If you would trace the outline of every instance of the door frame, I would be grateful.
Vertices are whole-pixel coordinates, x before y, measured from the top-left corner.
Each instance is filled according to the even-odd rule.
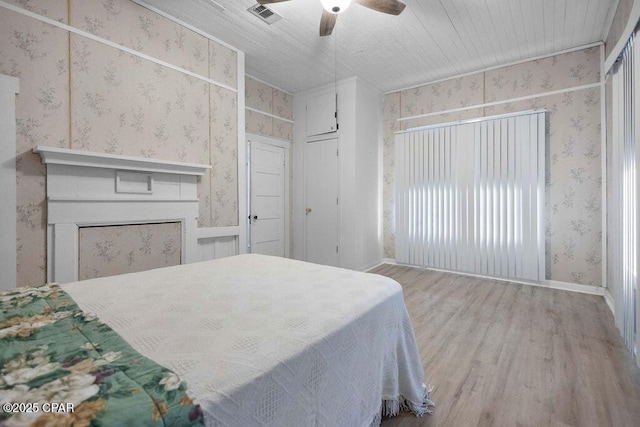
[[[251,228],[249,218],[251,211],[251,143],[256,142],[281,148],[284,150],[284,167],[285,171],[284,184],[284,202],[285,206],[284,213],[284,252],[286,258],[290,258],[291,235],[290,230],[290,215],[292,208],[290,201],[290,179],[291,171],[290,156],[291,142],[284,140],[246,132],[247,166],[246,170],[247,184],[247,213],[245,220],[247,233],[246,248],[249,254],[251,246]]]
[[[17,203],[16,192],[16,143],[17,139],[16,128],[16,96],[19,92],[19,78],[0,74],[0,142],[0,181],[3,185],[0,209],[0,259],[0,269],[3,273],[0,279],[0,290],[16,288],[17,284],[17,244],[16,237],[17,233],[16,210]]]

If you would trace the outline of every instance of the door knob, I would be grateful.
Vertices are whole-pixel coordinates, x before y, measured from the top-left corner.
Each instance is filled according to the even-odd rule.
[[[312,212],[312,209],[308,207],[306,209],[306,213],[307,215]]]
[[[254,221],[258,219],[258,216],[257,215],[253,215],[253,219]]]

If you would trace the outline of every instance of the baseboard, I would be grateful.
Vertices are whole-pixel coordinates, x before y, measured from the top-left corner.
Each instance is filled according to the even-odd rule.
[[[365,266],[358,269],[357,270],[362,272],[366,272],[383,264],[384,264],[384,261],[379,260]]]
[[[613,316],[615,317],[615,312],[614,299],[608,288],[606,288],[603,295],[606,302]]]
[[[599,286],[594,286],[579,284],[550,280],[545,280],[540,282],[536,282],[502,278],[463,272],[449,270],[430,268],[426,268],[430,270],[438,271],[492,280],[498,280],[508,282],[548,288],[602,296],[606,299],[605,292],[606,288]],[[401,265],[416,268],[422,268],[422,267],[403,264],[398,264],[395,259],[383,258],[382,261],[383,264]],[[606,304],[610,304],[608,300]]]
[[[366,272],[373,269],[386,264],[390,264],[394,265],[396,264],[395,260],[387,258],[382,258],[381,260],[365,268],[360,270],[361,271]]]
[[[539,283],[529,283],[529,284],[556,289],[588,294],[603,296],[604,297],[605,292],[605,288],[598,286],[594,286],[579,284],[558,281],[550,280],[545,280]]]

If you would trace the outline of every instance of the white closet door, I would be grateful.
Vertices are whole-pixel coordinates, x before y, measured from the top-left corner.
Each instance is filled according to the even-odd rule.
[[[338,177],[337,138],[306,143],[305,152],[305,228],[306,234],[305,239],[306,261],[327,265],[338,266]]]

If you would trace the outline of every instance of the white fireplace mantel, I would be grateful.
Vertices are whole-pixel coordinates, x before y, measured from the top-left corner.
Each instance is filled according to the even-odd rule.
[[[48,165],[55,164],[62,165],[137,171],[154,172],[183,175],[192,175],[201,176],[212,166],[208,165],[187,163],[154,159],[149,158],[118,155],[60,148],[54,147],[38,146],[33,149],[34,153],[40,154],[43,163]]]
[[[78,280],[78,231],[79,227],[168,222],[182,222],[182,264],[200,260],[197,238],[197,221],[198,213],[197,180],[212,166],[108,154],[59,148],[38,146],[32,150],[41,156],[43,162],[47,166],[48,282],[66,283]]]

